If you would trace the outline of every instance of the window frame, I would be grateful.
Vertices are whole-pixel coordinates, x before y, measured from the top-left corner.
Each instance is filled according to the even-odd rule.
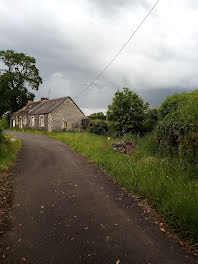
[[[44,115],[40,115],[39,118],[39,127],[44,127],[44,123],[45,125],[44,120]]]
[[[27,123],[27,116],[25,114],[23,117],[23,125],[26,125]]]
[[[34,127],[35,125],[35,116],[31,116],[31,127]]]

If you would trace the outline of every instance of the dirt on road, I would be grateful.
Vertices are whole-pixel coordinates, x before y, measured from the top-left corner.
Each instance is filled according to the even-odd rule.
[[[42,135],[18,132],[11,132],[20,138],[23,144],[18,161],[13,172],[15,174],[13,207],[10,214],[11,229],[2,237],[8,246],[5,258],[0,260],[0,262],[7,264],[17,264],[21,263],[36,264],[136,264],[171,264],[198,263],[195,259],[191,260],[187,258],[184,250],[177,243],[166,236],[151,220],[148,214],[138,205],[136,201],[129,197],[95,165],[60,141]]]

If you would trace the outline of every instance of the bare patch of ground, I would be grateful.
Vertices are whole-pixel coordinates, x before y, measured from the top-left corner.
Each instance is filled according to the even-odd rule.
[[[126,154],[130,156],[133,155],[134,152],[137,146],[137,145],[135,142],[131,142],[123,141],[121,142],[117,142],[113,144],[112,145],[113,149],[117,151],[118,152]]]

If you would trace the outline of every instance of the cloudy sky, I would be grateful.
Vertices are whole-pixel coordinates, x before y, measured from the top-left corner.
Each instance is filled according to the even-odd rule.
[[[159,90],[176,87],[194,89],[198,87],[198,4],[198,0],[161,0],[155,10],[115,62],[93,86],[76,99],[79,94],[101,71],[126,41],[157,0],[57,0],[0,0],[0,49],[13,49],[19,52],[23,52],[36,58],[38,67],[44,81],[36,95],[36,100],[42,96],[47,96],[51,89],[50,97],[70,96],[75,99],[77,103],[87,114],[96,111],[105,110],[110,103],[116,90],[126,86],[137,91],[154,89]]]

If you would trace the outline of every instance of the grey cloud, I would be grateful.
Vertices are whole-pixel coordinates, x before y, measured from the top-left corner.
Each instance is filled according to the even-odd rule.
[[[109,13],[114,14],[115,14],[123,9],[128,8],[139,7],[137,6],[148,7],[149,5],[149,4],[148,0],[124,0],[126,1],[120,0],[108,0],[104,1],[98,0],[86,0],[93,6],[95,6],[98,11],[103,13],[104,15]]]
[[[70,10],[72,1],[68,1],[68,10],[65,6],[65,14],[60,15],[62,5],[66,1],[51,1],[55,8],[47,9],[48,1],[44,1],[37,12],[37,0],[31,1],[32,9],[21,4],[28,3],[24,0],[20,0],[21,6],[25,9],[17,9],[17,5],[11,6],[8,1],[4,1],[6,8],[1,8],[2,3],[0,3],[0,49],[13,49],[35,57],[44,83],[36,94],[37,99],[43,96],[47,96],[51,88],[52,92],[51,97],[56,97],[68,95],[74,98],[94,79],[121,46],[124,40],[128,38],[129,32],[126,26],[126,21],[130,25],[130,17],[126,19],[124,10],[131,9],[131,13],[138,17],[142,17],[142,13],[138,14],[138,6],[146,7],[148,1],[119,1],[79,0],[79,14],[70,14],[76,7]],[[105,109],[111,101],[116,90],[126,86],[137,91],[155,89],[159,91],[165,88],[179,87],[189,89],[198,87],[198,64],[196,59],[198,38],[197,33],[192,33],[192,44],[179,42],[174,47],[174,41],[168,34],[171,29],[164,24],[164,33],[161,34],[162,28],[157,23],[162,16],[158,13],[157,20],[151,18],[127,47],[114,63],[95,84],[85,91],[76,101],[82,108],[91,109]],[[101,19],[87,11],[94,7],[97,12],[103,15],[108,20],[101,25]],[[119,30],[115,29],[116,22],[112,23],[108,18],[116,15],[116,21],[123,21],[123,25],[119,23]],[[90,23],[89,18],[96,20],[94,25]],[[8,9],[11,13],[8,17]],[[151,6],[151,0],[148,5]]]

